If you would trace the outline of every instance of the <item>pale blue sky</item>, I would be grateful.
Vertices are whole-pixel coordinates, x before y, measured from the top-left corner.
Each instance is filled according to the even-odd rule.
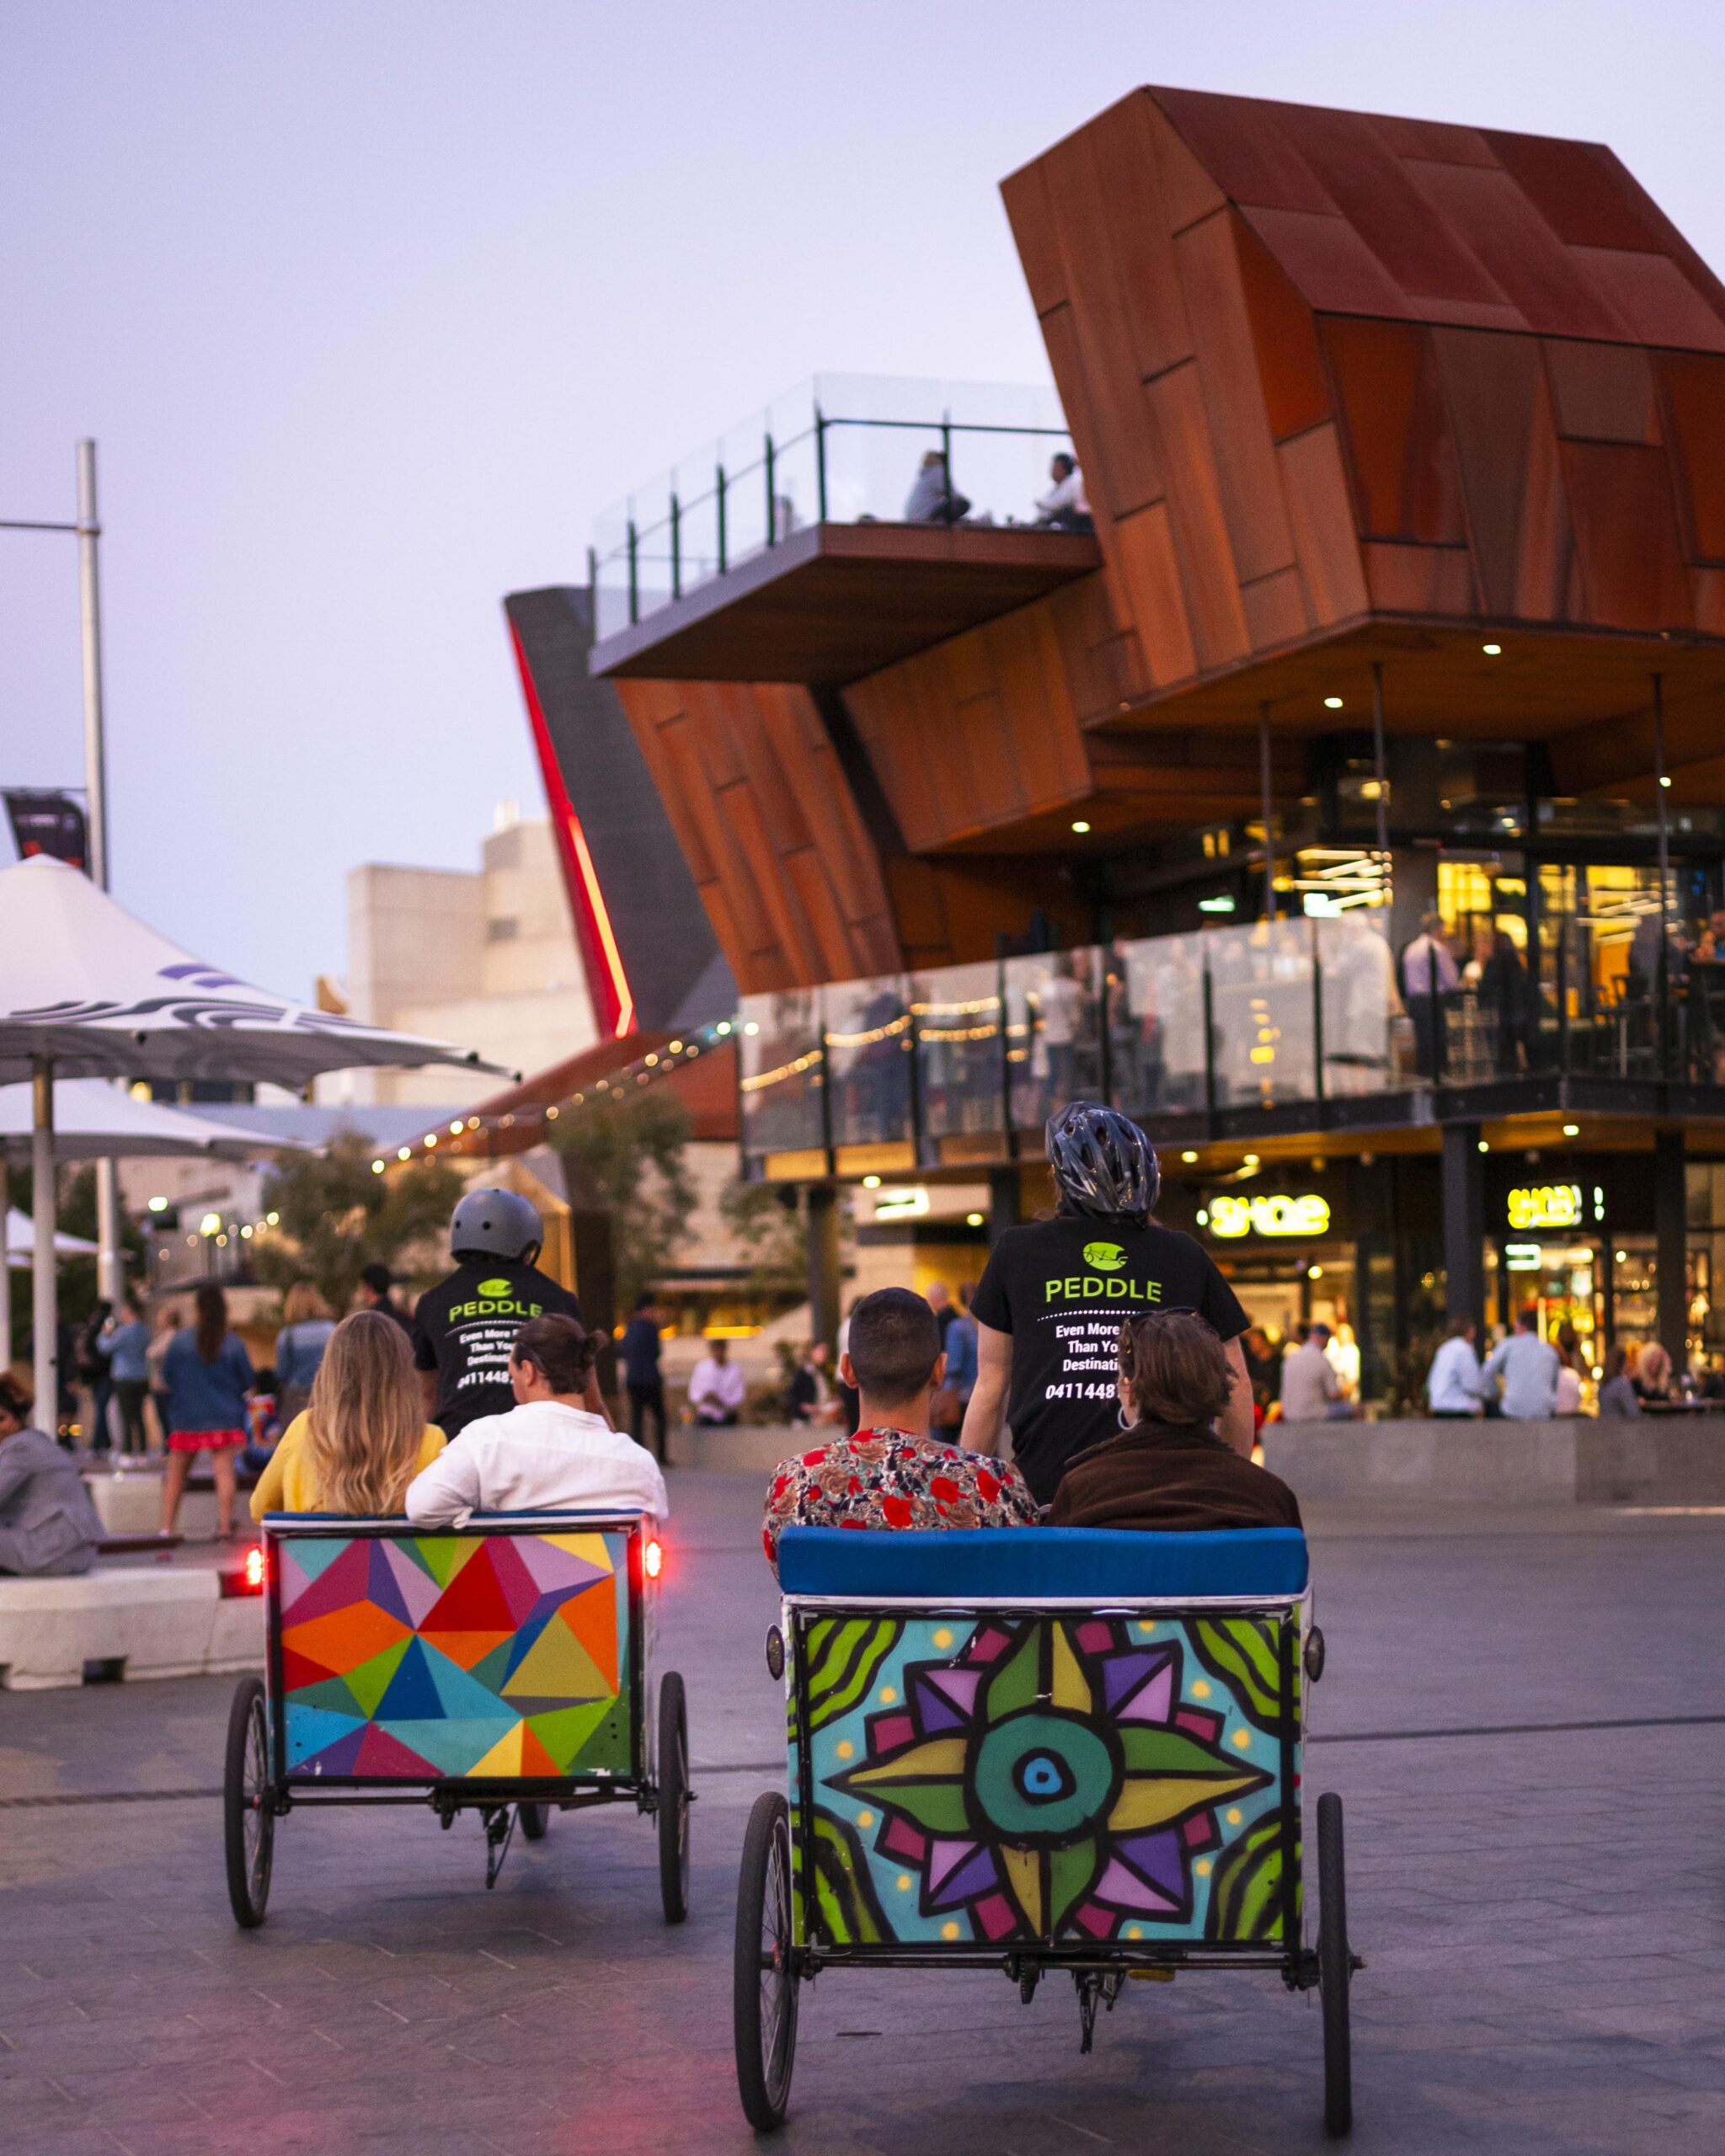
[[[1725,8],[1683,0],[945,0],[604,6],[569,0],[0,0],[0,197],[3,208],[0,515],[69,515],[76,435],[102,442],[115,891],[168,933],[269,985],[295,991],[344,962],[344,872],[370,857],[469,867],[496,797],[539,799],[498,604],[509,588],[580,579],[594,511],[804,375],[822,369],[1002,380],[1044,378],[1046,366],[996,191],[999,179],[1139,82],[1151,81],[1579,136],[1609,141],[1717,268],[1725,264],[1717,147]],[[81,776],[75,574],[70,542],[0,536],[0,780],[43,783]]]

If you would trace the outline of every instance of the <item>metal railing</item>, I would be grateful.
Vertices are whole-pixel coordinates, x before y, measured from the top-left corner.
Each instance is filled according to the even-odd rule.
[[[775,402],[753,426],[730,430],[707,456],[689,459],[598,520],[590,565],[600,638],[628,627],[816,523],[877,521],[980,525],[1034,522],[1051,455],[1071,447],[1053,391],[895,381],[886,378],[820,376]]]

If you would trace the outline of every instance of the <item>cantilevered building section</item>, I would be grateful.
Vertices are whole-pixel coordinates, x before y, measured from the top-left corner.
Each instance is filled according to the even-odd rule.
[[[1171,1170],[1166,1211],[1215,1242],[1256,1315],[1345,1315],[1381,1394],[1450,1310],[1498,1317],[1526,1299],[1592,1341],[1660,1332],[1674,1352],[1725,1351],[1725,289],[1606,148],[1509,133],[1152,88],[1137,91],[1007,179],[1002,191],[1059,394],[825,377],[630,499],[598,533],[593,677],[606,677],[676,844],[686,880],[741,995],[743,1147],[749,1172],[817,1187],[879,1176],[912,1214],[917,1190],[985,1176],[996,1222],[1031,1198],[1042,1118],[1072,1091],[1106,1094],[1147,1123]],[[1083,468],[1094,528],[1051,530],[1033,520],[1051,452],[1071,446]],[[1435,914],[1445,954],[1415,941]]]

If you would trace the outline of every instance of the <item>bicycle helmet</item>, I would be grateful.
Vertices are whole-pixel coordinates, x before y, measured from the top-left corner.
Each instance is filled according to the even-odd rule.
[[[500,1187],[471,1189],[458,1203],[451,1216],[450,1235],[451,1254],[457,1259],[467,1256],[515,1260],[537,1254],[542,1244],[543,1230],[540,1214],[530,1201],[518,1193]]]
[[[1046,1148],[1063,1211],[1126,1218],[1142,1225],[1156,1203],[1161,1172],[1155,1150],[1141,1129],[1124,1115],[1097,1102],[1076,1100],[1046,1123]]]

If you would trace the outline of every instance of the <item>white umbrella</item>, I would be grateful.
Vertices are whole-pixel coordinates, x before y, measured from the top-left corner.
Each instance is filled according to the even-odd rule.
[[[56,1081],[52,1114],[56,1161],[200,1155],[238,1161],[281,1150],[305,1150],[296,1138],[262,1135],[154,1101],[138,1100],[113,1084],[91,1078]],[[33,1090],[29,1086],[0,1086],[0,1203],[3,1203],[7,1156],[28,1159],[33,1145]],[[12,1348],[10,1276],[0,1271],[0,1367],[10,1363]],[[34,1252],[34,1228],[23,1241],[8,1228],[8,1248],[14,1253]],[[55,1245],[61,1255],[88,1246],[61,1234]],[[25,1218],[15,1210],[9,1214],[14,1223]]]
[[[451,1043],[389,1032],[273,996],[190,955],[136,920],[77,869],[40,855],[0,872],[0,1081],[30,1079],[33,1087],[32,1148],[38,1238],[34,1302],[36,1389],[42,1414],[55,1413],[56,1290],[54,1265],[45,1258],[54,1228],[53,1078],[81,1076],[267,1081],[297,1089],[323,1071],[361,1066],[415,1067],[446,1062],[509,1074]]]
[[[17,1207],[8,1208],[5,1217],[5,1236],[8,1261],[33,1257],[35,1247],[35,1227],[33,1219]],[[94,1255],[98,1246],[94,1242],[57,1230],[53,1242],[57,1257]]]

